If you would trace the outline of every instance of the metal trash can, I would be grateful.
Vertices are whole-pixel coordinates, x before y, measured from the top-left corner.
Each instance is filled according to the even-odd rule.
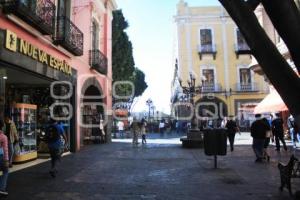
[[[215,155],[219,155],[223,156],[227,154],[227,136],[226,129],[221,129],[221,128],[219,129],[205,129],[204,132],[204,151],[206,155],[211,156]]]

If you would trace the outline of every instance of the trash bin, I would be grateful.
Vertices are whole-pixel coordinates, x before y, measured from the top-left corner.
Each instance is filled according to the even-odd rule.
[[[222,156],[227,154],[227,136],[226,129],[205,129],[204,132],[204,150],[205,154],[209,156],[218,155],[222,155]]]

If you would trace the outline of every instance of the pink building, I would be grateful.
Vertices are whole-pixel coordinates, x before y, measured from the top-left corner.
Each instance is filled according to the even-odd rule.
[[[47,152],[47,147],[43,139],[46,128],[49,124],[50,115],[61,122],[69,138],[71,151],[77,151],[83,145],[93,142],[106,142],[110,141],[111,110],[112,106],[111,89],[112,76],[111,63],[111,32],[112,12],[116,7],[115,0],[16,0],[12,1],[0,0],[0,120],[6,115],[11,116],[18,128],[20,137],[20,151],[16,155],[15,162],[21,162],[36,158],[39,153]],[[101,137],[99,124],[102,118],[105,129],[105,135]]]

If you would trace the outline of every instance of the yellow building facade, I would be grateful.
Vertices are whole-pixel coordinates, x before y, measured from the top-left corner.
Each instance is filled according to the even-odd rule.
[[[203,102],[213,102],[217,104],[220,117],[225,116],[234,115],[240,117],[242,120],[246,118],[253,118],[252,111],[255,105],[265,97],[269,90],[268,86],[263,77],[259,76],[249,69],[249,65],[251,62],[251,52],[239,31],[236,25],[226,12],[224,8],[220,6],[208,7],[189,7],[187,3],[182,0],[177,4],[177,13],[175,17],[175,21],[177,28],[177,56],[178,64],[177,75],[183,86],[187,85],[187,81],[190,77],[190,73],[194,77],[197,85],[202,85],[201,90],[201,94],[195,95],[194,102],[198,103]],[[199,116],[203,116],[208,115],[203,106],[201,105],[198,110]],[[175,90],[176,84],[173,83],[173,91],[181,91]]]

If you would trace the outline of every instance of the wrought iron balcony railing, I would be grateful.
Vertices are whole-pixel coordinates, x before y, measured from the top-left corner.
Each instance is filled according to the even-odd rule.
[[[89,51],[90,59],[90,67],[94,69],[100,73],[107,75],[107,70],[108,66],[107,57],[99,50],[91,50]]]
[[[56,8],[54,3],[50,0],[0,0],[0,4],[1,4],[3,8],[3,12],[6,14],[14,14],[19,17],[26,22],[34,27],[38,30],[43,34],[48,35],[50,35],[54,33],[54,26],[55,12]]]
[[[239,44],[235,44],[235,52],[237,56],[238,59],[239,54],[251,54],[251,50],[248,45],[247,43],[237,43]]]
[[[241,92],[257,92],[258,90],[258,88],[257,83],[251,82],[253,83],[237,83],[236,86],[236,91]]]
[[[72,53],[77,56],[79,56],[83,55],[83,38],[84,40],[83,34],[79,28],[71,22],[71,21],[68,17],[64,16],[59,16],[58,15],[56,24],[57,28],[56,27],[56,32],[53,38],[55,44],[59,44]]]
[[[220,84],[209,83],[205,83],[205,81],[202,86],[202,93],[206,93],[221,92],[222,90],[222,88]]]
[[[202,55],[205,54],[212,54],[214,59],[215,59],[217,51],[216,50],[216,45],[214,44],[208,44],[202,45],[203,44],[199,45],[198,46],[198,52],[200,59],[202,59]]]

